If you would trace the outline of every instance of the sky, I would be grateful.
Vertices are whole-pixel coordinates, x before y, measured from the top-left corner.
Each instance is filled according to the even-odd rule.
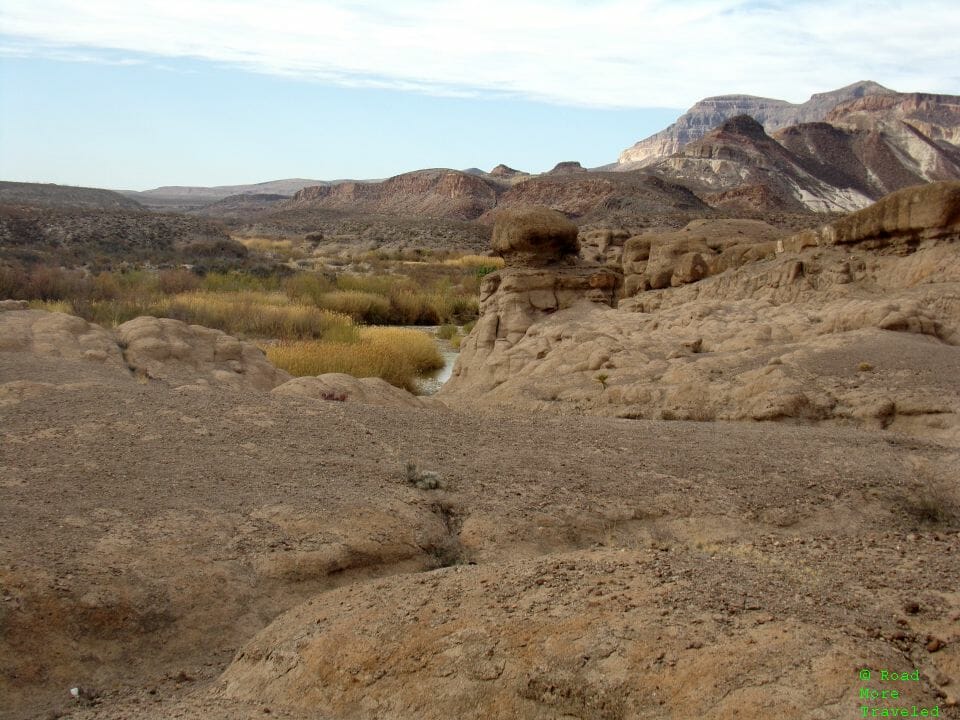
[[[242,184],[284,178],[380,178],[424,167],[491,168],[498,163],[533,172],[545,171],[561,160],[578,160],[587,168],[615,161],[621,149],[663,128],[699,99],[717,94],[744,93],[801,102],[811,95],[869,78],[897,90],[960,94],[960,4],[953,0],[873,1],[833,0],[304,0],[4,0],[0,6],[0,179],[144,190],[155,186]]]

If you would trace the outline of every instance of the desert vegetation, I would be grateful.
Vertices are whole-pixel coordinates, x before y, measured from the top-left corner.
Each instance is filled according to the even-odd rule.
[[[428,334],[414,329],[393,327],[365,327],[354,330],[353,338],[284,342],[265,346],[267,357],[276,366],[296,376],[319,375],[327,373],[344,373],[360,377],[381,377],[396,386],[412,391],[416,391],[415,376],[443,367],[444,361],[435,343]]]
[[[410,253],[394,258],[366,253],[357,257],[321,259],[316,270],[293,270],[281,264],[268,273],[242,270],[205,272],[183,268],[106,270],[94,273],[86,269],[68,269],[39,264],[28,267],[10,264],[0,267],[0,299],[26,299],[36,308],[71,314],[111,328],[141,315],[164,317],[222,330],[232,335],[261,342],[272,362],[294,375],[312,375],[333,372],[382,377],[396,386],[413,390],[415,376],[442,367],[444,361],[431,337],[423,332],[387,326],[441,325],[441,336],[456,348],[477,317],[479,283],[483,275],[500,266],[501,260],[485,256],[440,254],[427,260],[410,260]],[[252,252],[300,252],[290,242],[260,239],[244,241]]]

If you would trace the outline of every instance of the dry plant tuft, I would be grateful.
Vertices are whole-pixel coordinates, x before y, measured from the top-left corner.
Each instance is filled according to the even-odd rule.
[[[912,520],[922,525],[931,525],[955,527],[960,526],[960,486],[956,481],[955,475],[925,459],[913,456],[907,459],[915,473],[915,482],[912,487],[905,491],[899,491],[890,497],[891,501]]]
[[[163,316],[222,330],[230,334],[253,337],[276,338],[286,340],[323,338],[332,340],[349,341],[355,337],[356,330],[350,318],[345,315],[321,309],[311,305],[291,300],[284,294],[247,291],[214,293],[198,291],[193,293],[185,293],[161,300],[155,308]]]
[[[344,373],[359,377],[379,377],[394,385],[412,392],[416,389],[415,379],[418,374],[443,366],[443,359],[429,335],[420,331],[398,328],[361,328],[355,342],[304,341],[279,343],[265,348],[268,359],[276,366],[296,376],[313,376],[328,373]]]

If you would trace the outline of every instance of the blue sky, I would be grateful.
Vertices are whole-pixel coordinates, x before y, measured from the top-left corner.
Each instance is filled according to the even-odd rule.
[[[621,149],[662,128],[702,96],[738,92],[802,101],[812,94],[868,78],[899,90],[960,93],[960,8],[954,0],[918,0],[914,2],[701,0],[393,0],[272,0],[3,0],[0,15],[0,178],[134,189],[170,184],[203,185],[248,183],[288,177],[324,179],[383,177],[422,167],[489,168],[500,162],[528,171],[542,171],[562,160],[578,160],[588,167],[614,161]]]

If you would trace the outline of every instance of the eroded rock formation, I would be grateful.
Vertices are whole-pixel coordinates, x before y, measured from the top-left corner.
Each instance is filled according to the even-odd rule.
[[[629,296],[641,291],[684,285],[747,263],[774,256],[777,240],[784,233],[762,221],[748,220],[694,220],[679,232],[650,232],[629,238],[625,243],[622,257],[625,280],[624,293]]]
[[[461,345],[460,356],[448,386],[455,387],[469,381],[489,388],[506,379],[510,369],[499,362],[506,352],[524,337],[530,327],[554,313],[582,302],[609,308],[613,306],[621,279],[620,274],[606,267],[581,261],[576,256],[578,247],[576,226],[559,212],[540,207],[506,209],[498,216],[493,233],[493,249],[505,259],[506,267],[485,277],[480,290],[480,318],[474,330]]]
[[[0,352],[23,352],[43,356],[56,357],[74,360],[83,359],[123,367],[124,361],[115,339],[110,331],[72,315],[27,309],[13,301],[5,301],[8,312],[0,312]]]
[[[125,352],[125,358],[131,370],[147,377],[178,383],[211,383],[241,385],[264,392],[288,380],[290,376],[269,363],[263,351],[251,343],[241,341],[220,331],[174,320],[149,317],[140,317],[119,326],[116,331],[118,339]]]
[[[704,420],[784,420],[809,423],[829,422],[906,431],[960,443],[960,269],[957,225],[960,202],[956,183],[903,191],[820,230],[782,240],[782,251],[774,255],[776,231],[756,227],[752,243],[734,232],[735,223],[707,238],[707,224],[664,236],[628,239],[624,253],[628,290],[638,293],[621,301],[616,312],[603,303],[566,303],[552,312],[529,312],[530,295],[518,293],[513,285],[487,287],[481,320],[467,341],[453,381],[440,393],[447,403],[518,407],[539,411],[588,413],[637,418]]]

